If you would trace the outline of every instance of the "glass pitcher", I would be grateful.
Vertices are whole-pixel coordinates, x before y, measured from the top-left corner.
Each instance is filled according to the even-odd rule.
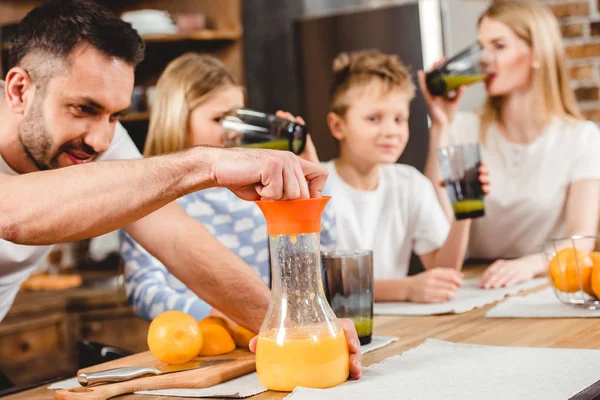
[[[307,130],[306,126],[286,119],[280,118],[272,114],[268,114],[250,109],[238,109],[223,118],[222,125],[224,128],[224,138],[223,142],[225,147],[254,147],[267,149],[286,150],[293,152],[297,155],[303,152],[306,144],[307,136]]]
[[[278,391],[292,391],[298,386],[314,388],[326,388],[340,384],[349,377],[349,352],[344,332],[327,301],[322,283],[320,252],[320,222],[323,211],[330,197],[285,201],[257,201],[266,219],[270,245],[272,280],[270,304],[258,337],[256,357],[256,366],[260,383],[268,389]]]
[[[435,96],[447,95],[451,92],[456,91],[460,86],[472,84],[485,79],[487,75],[484,71],[481,63],[483,53],[481,47],[477,42],[451,58],[438,67],[427,73],[426,78],[427,87],[430,93]]]

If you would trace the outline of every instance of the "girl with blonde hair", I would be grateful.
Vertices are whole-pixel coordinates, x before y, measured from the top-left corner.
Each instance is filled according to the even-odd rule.
[[[431,116],[430,149],[425,173],[434,184],[442,179],[436,153],[438,148],[450,144],[477,142],[482,143],[482,154],[495,184],[486,200],[486,216],[472,221],[467,255],[471,258],[496,260],[486,271],[479,285],[488,288],[507,286],[530,279],[545,272],[546,268],[539,253],[539,245],[550,238],[579,234],[595,235],[598,228],[600,196],[600,132],[596,124],[583,120],[570,85],[558,23],[548,7],[535,1],[506,0],[494,2],[481,16],[478,23],[478,41],[485,55],[481,60],[487,73],[486,85],[487,99],[480,112],[456,112],[465,88],[460,88],[454,98],[434,97],[427,91],[423,72],[419,71],[419,81]],[[436,184],[436,190],[448,217],[453,218],[446,191]]]
[[[220,60],[208,55],[189,53],[181,56],[170,63],[159,78],[155,101],[152,108],[149,130],[143,155],[150,156],[177,151],[197,145],[223,146],[224,129],[221,124],[222,118],[233,110],[244,107],[244,89],[237,78]],[[195,192],[176,200],[188,213],[202,223],[225,247],[234,252],[262,277],[266,285],[270,284],[268,239],[264,217],[256,205],[239,199],[230,191],[218,188]],[[199,319],[206,317],[212,308],[183,285],[177,278],[169,273],[165,266],[123,231],[121,251],[125,262],[126,287],[129,299],[136,313],[149,321],[165,310],[182,310]],[[329,206],[323,218],[321,244],[325,250],[334,246],[334,217]],[[306,151],[302,156],[311,161],[318,161],[312,142],[307,141]],[[215,276],[197,279],[218,279],[218,260],[215,260]],[[291,119],[291,114],[278,111],[278,116]],[[304,122],[298,117],[297,122]]]

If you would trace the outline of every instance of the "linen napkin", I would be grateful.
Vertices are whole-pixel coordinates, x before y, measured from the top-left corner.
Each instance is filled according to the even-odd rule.
[[[378,315],[432,315],[453,313],[460,314],[471,310],[475,308],[479,308],[500,300],[506,296],[513,295],[525,290],[540,286],[548,282],[547,278],[538,278],[530,281],[521,283],[507,288],[489,289],[479,289],[478,284],[479,280],[475,279],[467,279],[463,281],[463,285],[457,292],[455,297],[451,300],[445,303],[433,304],[428,304],[409,302],[376,303],[374,306],[374,313]]]
[[[486,318],[600,318],[600,310],[590,310],[569,305],[562,303],[556,296],[552,288],[547,288],[538,292],[530,294],[526,296],[509,298],[502,302],[486,313]]]
[[[208,388],[200,389],[169,389],[149,391],[140,391],[135,393],[140,394],[163,396],[186,397],[194,397],[198,398],[205,397],[244,398],[246,398],[263,392],[267,390],[260,384],[256,373],[252,373]],[[397,340],[397,337],[381,336],[373,336],[371,343],[361,347],[361,352],[365,354],[383,347]],[[49,386],[48,389],[68,389],[75,388],[80,386],[76,378],[72,378],[67,380],[55,383]]]
[[[365,369],[362,380],[347,382],[331,389],[316,389],[298,388],[288,396],[286,400],[324,400],[332,399],[357,400],[372,399],[437,400],[441,398],[468,400],[542,399],[547,400],[565,400],[596,382],[600,374],[600,350],[555,349],[485,346],[453,343],[428,338],[423,344],[398,356],[392,357]]]

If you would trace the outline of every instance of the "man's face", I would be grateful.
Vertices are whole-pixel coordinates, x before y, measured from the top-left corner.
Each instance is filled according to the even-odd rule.
[[[70,66],[63,71],[55,71],[42,90],[38,87],[32,102],[27,109],[19,126],[19,140],[25,152],[32,162],[41,170],[52,169],[90,162],[107,150],[112,140],[118,118],[129,106],[134,83],[134,67],[121,60],[108,57],[89,46],[80,46],[74,50],[70,57]]]

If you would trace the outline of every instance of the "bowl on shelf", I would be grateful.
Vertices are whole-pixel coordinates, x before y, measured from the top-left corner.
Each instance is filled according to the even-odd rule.
[[[556,295],[562,303],[592,310],[600,309],[600,236],[573,236],[565,238],[553,239],[543,244],[543,251],[547,264],[550,281]]]

